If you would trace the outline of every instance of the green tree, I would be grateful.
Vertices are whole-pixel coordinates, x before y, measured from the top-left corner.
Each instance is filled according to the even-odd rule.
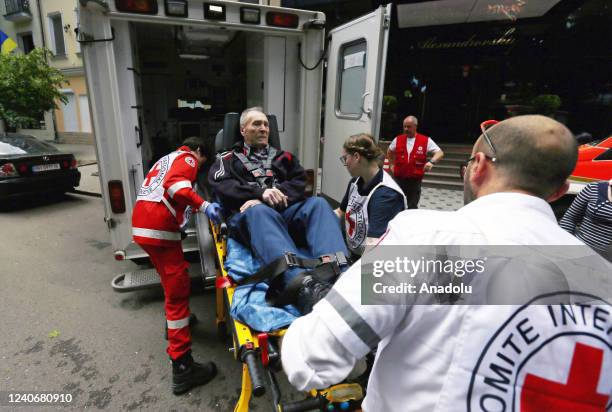
[[[42,48],[37,48],[28,54],[0,54],[0,121],[4,120],[8,126],[13,127],[23,126],[37,121],[45,111],[58,108],[57,102],[67,103],[67,99],[59,90],[63,85],[68,83],[63,74],[58,70],[48,65],[47,61],[50,51]]]

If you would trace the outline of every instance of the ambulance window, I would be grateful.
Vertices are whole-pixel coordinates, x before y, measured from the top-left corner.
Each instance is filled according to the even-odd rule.
[[[365,38],[360,40],[343,45],[339,55],[340,61],[338,62],[339,72],[336,113],[338,117],[346,117],[357,118],[361,116],[361,112],[362,96],[365,90],[366,76],[366,52],[367,46]]]

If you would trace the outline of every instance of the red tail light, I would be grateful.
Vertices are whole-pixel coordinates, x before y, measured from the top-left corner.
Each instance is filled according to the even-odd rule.
[[[122,182],[118,180],[113,180],[108,182],[109,196],[111,207],[112,212],[116,214],[125,213],[126,209],[125,202],[125,198],[123,189]]]
[[[67,168],[71,165],[70,164],[68,160],[63,160],[61,166],[64,169],[69,169]]]
[[[24,175],[27,174],[29,167],[28,169],[28,165],[24,164],[20,164],[18,167],[18,170],[20,175]]]
[[[6,163],[0,166],[0,177],[13,177],[17,176],[17,171],[13,163]]]
[[[72,169],[76,169],[77,167],[77,162],[75,158],[73,158],[71,159],[70,168]]]
[[[115,0],[115,4],[118,11],[123,12],[135,13],[144,14],[152,14],[154,15],[158,13],[158,7],[157,0]]]
[[[268,12],[266,15],[266,21],[267,25],[272,26],[290,28],[297,28],[299,24],[299,19],[298,15],[289,13],[277,12]]]

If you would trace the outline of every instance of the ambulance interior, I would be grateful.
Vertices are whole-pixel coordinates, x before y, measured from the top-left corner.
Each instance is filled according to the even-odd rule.
[[[145,173],[157,159],[177,148],[184,139],[191,136],[203,136],[214,148],[214,137],[222,127],[224,114],[228,112],[241,112],[245,107],[262,106],[277,115],[281,142],[284,133],[296,133],[288,128],[298,122],[291,122],[292,118],[297,117],[297,82],[287,78],[286,73],[297,72],[297,59],[286,57],[297,50],[297,38],[270,36],[257,32],[236,31],[220,27],[213,27],[139,23],[131,23],[131,36],[135,45],[133,54],[138,103],[139,126],[142,131],[142,165]]]

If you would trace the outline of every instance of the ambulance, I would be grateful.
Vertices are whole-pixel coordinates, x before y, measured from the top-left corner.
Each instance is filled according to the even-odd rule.
[[[358,132],[375,133],[379,126],[386,47],[391,7],[386,6],[330,32],[328,39],[324,30],[325,17],[323,13],[230,1],[176,0],[79,0],[78,40],[83,52],[95,136],[106,222],[117,260],[142,258],[147,255],[131,240],[131,213],[137,192],[148,170],[157,159],[178,147],[184,138],[195,135],[212,140],[223,125],[223,115],[228,112],[239,112],[247,107],[262,106],[266,112],[276,115],[282,148],[295,154],[307,171],[311,188],[335,201],[341,201],[349,176],[338,160],[343,138]],[[185,251],[205,250],[210,239],[204,224],[198,235],[197,226],[187,229],[188,238],[183,242]],[[327,59],[327,112],[322,114],[324,59]],[[321,151],[321,123],[325,119],[325,135],[339,137],[327,140]],[[319,171],[321,156],[323,171]]]

